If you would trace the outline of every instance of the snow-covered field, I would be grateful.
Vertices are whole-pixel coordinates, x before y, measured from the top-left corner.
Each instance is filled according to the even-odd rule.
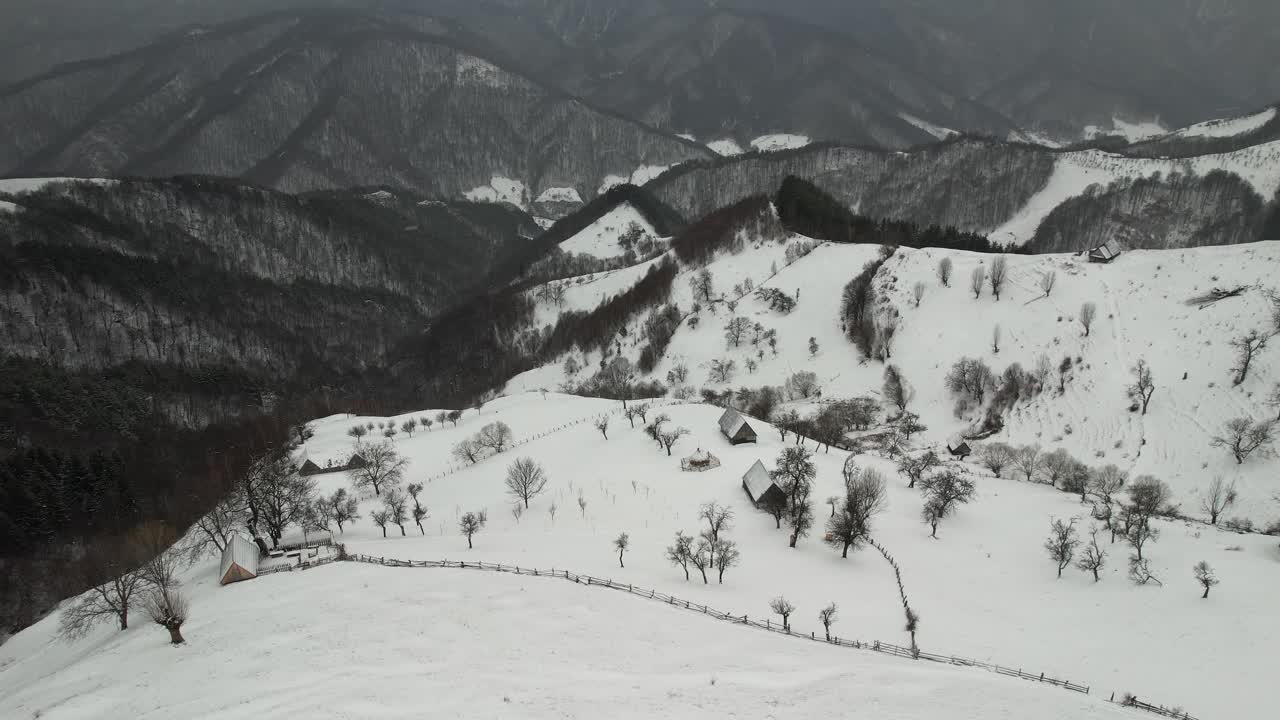
[[[1259,112],[1235,118],[1213,120],[1195,124],[1171,133],[1171,137],[1190,137],[1213,138],[1232,137],[1245,134],[1258,129],[1276,117],[1277,107],[1269,107]]]
[[[716,153],[722,156],[733,156],[742,154],[744,152],[740,145],[733,139],[722,139],[708,143],[707,147]]]
[[[1130,121],[1117,117],[1113,117],[1111,128],[1093,125],[1085,127],[1083,135],[1084,139],[1089,140],[1102,135],[1117,135],[1123,137],[1131,142],[1135,142],[1166,134],[1169,130],[1160,123],[1154,120],[1142,121]]]
[[[906,113],[902,113],[898,116],[905,121],[922,130],[928,133],[939,140],[944,140],[959,133],[951,129],[942,127],[912,115]]]
[[[766,152],[800,148],[812,143],[808,136],[789,134],[771,134],[756,138],[750,142],[753,149]]]
[[[651,238],[657,237],[658,233],[639,211],[629,204],[624,203],[606,213],[586,228],[559,245],[560,249],[566,252],[591,255],[599,258],[606,259],[624,255],[625,251],[618,243],[619,238],[627,232],[633,224],[641,229]]]
[[[195,600],[185,648],[168,648],[153,628],[139,627],[122,634],[106,630],[77,647],[49,640],[47,621],[0,650],[0,716],[8,718],[143,718],[235,719],[399,717],[518,718],[590,718],[848,716],[888,708],[895,719],[926,720],[1014,717],[1060,720],[1125,718],[1134,714],[1094,698],[993,675],[806,643],[719,623],[625,595],[549,579],[450,571],[402,570],[346,564],[217,588],[211,567],[203,566],[190,583]]]
[[[37,191],[49,184],[63,182],[84,182],[98,184],[104,184],[114,182],[110,179],[94,178],[46,177],[41,178],[22,178],[0,179],[0,193],[18,194]]]

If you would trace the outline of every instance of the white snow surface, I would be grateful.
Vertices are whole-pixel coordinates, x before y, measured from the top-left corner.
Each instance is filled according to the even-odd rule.
[[[619,238],[627,232],[633,224],[639,227],[651,237],[657,237],[657,232],[638,210],[628,203],[624,203],[612,209],[583,230],[561,243],[559,247],[563,251],[578,254],[585,254],[606,259],[620,256],[626,253],[618,242]]]
[[[116,181],[110,179],[98,178],[49,177],[41,178],[24,178],[0,179],[0,193],[18,194],[37,191],[48,185],[56,183],[76,183],[80,182],[98,184],[108,184]]]
[[[488,185],[476,188],[463,194],[467,199],[474,202],[507,203],[523,209],[527,206],[529,191],[526,185],[521,181],[493,175]]]
[[[714,152],[722,156],[733,156],[742,154],[744,151],[738,143],[732,139],[722,139],[707,143],[707,147]]]
[[[1034,717],[1049,720],[1112,720],[1133,715],[1095,698],[1001,676],[805,642],[721,622],[620,593],[551,579],[451,570],[409,570],[345,563],[298,573],[279,574],[222,588],[213,584],[216,568],[204,563],[189,581],[194,615],[184,629],[189,644],[173,650],[164,643],[159,629],[141,624],[125,633],[102,631],[77,646],[51,642],[47,621],[1,649],[8,666],[0,676],[0,714],[7,718],[163,718],[271,720],[289,718],[429,717],[488,718],[631,718],[770,717],[783,702],[791,715],[847,716],[850,707],[885,708],[904,720],[958,720],[980,717]]]
[[[11,202],[5,201],[0,201],[0,211],[7,212],[17,212],[19,206]]]
[[[455,81],[460,84],[469,85],[477,85],[495,88],[501,88],[509,85],[508,76],[505,71],[483,59],[473,56],[459,53],[457,57],[457,62],[455,68]]]
[[[765,152],[801,148],[811,143],[811,139],[806,136],[780,133],[761,136],[751,141],[751,145],[754,149]]]
[[[1167,134],[1169,130],[1156,121],[1152,120],[1144,121],[1128,121],[1118,117],[1112,117],[1112,124],[1110,128],[1094,125],[1087,126],[1084,130],[1084,136],[1086,140],[1095,138],[1101,135],[1119,135],[1131,142],[1135,142]]]
[[[959,134],[954,130],[939,126],[907,113],[900,113],[899,117],[914,126],[932,135],[939,140],[943,140],[954,135]]]
[[[1213,120],[1197,123],[1169,134],[1174,137],[1195,137],[1214,138],[1233,137],[1251,132],[1270,122],[1275,118],[1277,111],[1276,107],[1270,107],[1260,112],[1240,117]]]
[[[554,187],[545,189],[536,200],[537,203],[549,203],[553,202],[564,203],[582,203],[582,198],[576,189],[571,187]]]

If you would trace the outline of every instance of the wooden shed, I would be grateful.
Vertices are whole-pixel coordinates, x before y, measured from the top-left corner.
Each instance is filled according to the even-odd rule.
[[[1122,253],[1119,243],[1115,240],[1110,240],[1107,242],[1089,251],[1088,258],[1089,262],[1094,263],[1109,263]]]
[[[354,469],[363,467],[367,465],[366,459],[358,452],[352,455],[347,463],[344,467],[344,469]]]
[[[311,459],[307,459],[302,465],[299,470],[299,474],[305,476],[320,474],[325,471],[313,461]]]
[[[723,413],[719,421],[719,425],[722,432],[732,445],[748,443],[755,443],[757,439],[757,434],[742,415],[731,407]]]
[[[786,494],[773,480],[770,474],[761,461],[757,460],[743,476],[743,487],[752,502],[757,505],[765,504],[774,499],[785,500]]]
[[[947,450],[953,457],[957,457],[962,460],[973,452],[965,439],[959,435],[955,435],[947,442]]]
[[[236,533],[230,540],[222,555],[220,575],[220,584],[224,585],[235,582],[256,578],[260,551],[258,545]]]

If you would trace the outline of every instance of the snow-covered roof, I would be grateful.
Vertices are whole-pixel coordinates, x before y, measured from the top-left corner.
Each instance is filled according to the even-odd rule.
[[[259,546],[238,533],[231,537],[222,555],[219,578],[225,578],[229,569],[235,564],[252,575],[256,575],[257,571],[259,555]]]
[[[1113,239],[1090,251],[1090,256],[1110,260],[1122,253],[1119,243]]]
[[[725,411],[719,420],[719,425],[723,433],[732,438],[746,422],[746,419],[734,409],[730,408]]]
[[[967,442],[963,436],[959,434],[954,434],[947,440],[947,446],[949,450],[955,450],[967,445]]]
[[[757,460],[749,469],[743,477],[744,484],[754,500],[758,500],[768,491],[770,487],[775,485],[774,481],[761,461]]]

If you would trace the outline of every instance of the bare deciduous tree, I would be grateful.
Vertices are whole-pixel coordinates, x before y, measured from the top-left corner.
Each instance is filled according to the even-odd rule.
[[[1004,255],[998,255],[992,261],[989,276],[989,283],[996,301],[999,301],[1001,293],[1007,281],[1007,257]]]
[[[514,518],[517,522],[519,524],[525,509],[522,503],[517,502],[512,505],[511,512]]]
[[[1129,570],[1128,575],[1131,581],[1139,585],[1145,585],[1153,582],[1157,585],[1164,585],[1154,574],[1151,569],[1149,564],[1149,560],[1143,559],[1137,556],[1130,556],[1129,561]]]
[[[1097,537],[1100,529],[1096,526],[1090,526],[1090,542],[1084,546],[1080,558],[1076,563],[1076,567],[1084,571],[1092,572],[1095,582],[1098,582],[1100,578],[1099,573],[1105,563],[1106,551],[1100,547]]]
[[[705,532],[697,538],[696,543],[693,547],[689,557],[689,561],[694,567],[698,569],[704,581],[704,584],[708,584],[707,570],[713,567],[713,555],[714,551],[713,544]]]
[[[1151,370],[1145,360],[1140,358],[1132,370],[1134,381],[1127,389],[1128,394],[1135,404],[1140,405],[1142,416],[1147,414],[1148,405],[1155,388]]]
[[[1040,287],[1046,297],[1050,296],[1056,284],[1057,275],[1056,271],[1051,270],[1042,274],[1040,280]]]
[[[732,508],[711,501],[700,506],[698,518],[707,522],[708,526],[707,530],[713,542],[720,542],[721,534],[728,531],[732,526],[734,515]]]
[[[385,509],[373,511],[370,515],[370,517],[375,524],[382,530],[383,537],[386,538],[386,527],[390,518],[390,513]]]
[[[937,270],[937,275],[941,283],[945,287],[949,287],[949,283],[953,270],[953,263],[951,259],[947,257],[940,258]]]
[[[401,430],[407,433],[411,438],[418,427],[418,420],[415,418],[411,418],[403,422],[401,426]]]
[[[460,533],[466,536],[468,541],[468,548],[473,549],[472,539],[474,535],[481,531],[487,522],[487,518],[484,512],[467,512],[461,518],[459,522],[459,527]]]
[[[918,308],[925,294],[926,286],[924,282],[916,282],[913,287],[913,297],[915,302],[915,306]]]
[[[583,519],[585,520],[585,509],[588,504],[584,496],[580,492],[577,499],[577,502],[580,508],[580,512]]]
[[[910,399],[910,393],[905,380],[900,370],[895,365],[889,364],[885,369],[882,389],[886,401],[898,408],[899,413],[905,412],[907,406]]]
[[[523,457],[516,460],[508,467],[505,482],[508,494],[523,502],[527,510],[530,500],[545,491],[548,480],[546,473],[542,466],[531,458]]]
[[[398,487],[403,478],[403,474],[408,465],[408,460],[399,455],[392,443],[388,442],[368,444],[362,448],[360,454],[364,461],[363,465],[348,471],[356,488],[371,487],[376,495],[380,495],[383,489]]]
[[[715,552],[714,565],[718,572],[718,582],[722,585],[724,575],[726,570],[739,564],[740,556],[740,552],[735,542],[726,538],[720,538],[715,543]]]
[[[479,447],[491,449],[495,453],[502,453],[513,443],[513,432],[505,422],[497,421],[486,425],[475,435],[475,442]]]
[[[1193,568],[1193,572],[1197,581],[1203,588],[1202,599],[1208,598],[1210,588],[1220,583],[1211,566],[1205,561],[1199,561]]]
[[[608,415],[601,415],[594,420],[594,427],[601,432],[603,437],[607,440],[607,433],[610,419]]]
[[[953,514],[959,504],[967,504],[976,496],[976,487],[972,481],[951,470],[946,470],[921,480],[920,487],[925,499],[922,516],[925,521],[930,524],[932,530],[931,537],[936,538],[937,527],[941,520]]]
[[[552,522],[554,524],[556,516],[558,509],[558,505],[553,502],[548,508],[548,512]]]
[[[1229,420],[1222,434],[1213,437],[1211,445],[1228,449],[1240,465],[1253,453],[1261,451],[1265,453],[1274,439],[1274,422],[1264,421],[1255,422],[1245,417]]]
[[[672,456],[672,448],[680,438],[689,434],[691,432],[686,428],[682,427],[678,427],[670,430],[664,430],[659,433],[659,437],[661,444],[666,450],[668,456]]]
[[[1091,302],[1086,302],[1082,304],[1079,316],[1079,321],[1083,327],[1087,338],[1090,334],[1092,326],[1096,317],[1097,308],[1095,303]]]
[[[360,518],[358,511],[358,499],[349,495],[345,488],[340,488],[324,500],[329,505],[332,519],[338,524],[340,533],[344,533],[344,525]]]
[[[824,628],[826,639],[829,643],[831,640],[830,628],[837,621],[837,605],[833,602],[820,611],[818,617]]]
[[[1060,519],[1056,519],[1052,522],[1050,535],[1043,545],[1050,557],[1057,565],[1057,579],[1061,578],[1062,570],[1068,566],[1074,557],[1075,550],[1080,543],[1076,533],[1075,523],[1078,518],[1073,518],[1068,522],[1064,522]]]
[[[729,345],[736,348],[740,346],[743,338],[751,331],[752,325],[752,321],[745,317],[737,316],[728,320],[725,326],[724,331],[725,338]]]
[[[928,450],[922,454],[914,457],[907,455],[901,456],[898,461],[898,472],[907,477],[909,481],[908,488],[914,488],[918,482],[934,469],[943,466],[943,462],[934,450]]]
[[[778,596],[770,602],[770,608],[776,614],[780,615],[783,619],[783,628],[788,631],[790,630],[789,619],[790,615],[794,613],[795,609],[794,605],[782,596]]]
[[[880,473],[871,468],[859,468],[855,462],[855,456],[850,456],[844,464],[843,473],[845,488],[845,496],[841,510],[828,521],[825,543],[841,549],[843,558],[847,558],[848,551],[852,546],[856,551],[861,544],[870,538],[873,518],[887,506],[886,484]]]
[[[398,488],[392,488],[383,500],[389,523],[397,525],[401,531],[403,538],[406,534],[404,525],[408,518],[408,500],[404,493]]]
[[[764,510],[775,519],[776,529],[780,529],[782,519],[786,514],[788,507],[788,503],[785,496],[770,495],[766,500],[763,506]]]
[[[1236,351],[1237,355],[1236,364],[1231,368],[1235,375],[1233,385],[1240,385],[1246,380],[1253,361],[1257,354],[1266,348],[1269,337],[1254,330],[1230,342],[1232,346]]]
[[[266,527],[275,548],[278,544],[288,526],[302,520],[305,512],[313,505],[315,486],[314,478],[299,475],[290,464],[275,471],[260,475],[254,487],[255,502],[261,514],[260,519]]]
[[[996,477],[1001,477],[1003,469],[1015,462],[1016,452],[1014,448],[1004,443],[986,443],[979,449],[978,457],[982,465],[986,467],[994,473]]]
[[[224,551],[238,528],[245,527],[248,519],[248,507],[243,486],[237,485],[233,490],[219,500],[210,511],[195,522],[201,540],[192,549],[194,555],[203,555],[211,549],[219,555]]]
[[[690,580],[689,566],[692,562],[693,550],[693,538],[678,530],[675,537],[674,543],[666,548],[666,558],[670,563],[683,569],[686,576],[686,581]]]
[[[1032,482],[1039,471],[1041,466],[1041,448],[1037,445],[1032,444],[1017,448],[1013,457],[1013,465],[1024,475],[1025,482]]]
[[[1001,328],[998,323],[993,327],[992,338],[992,346],[993,354],[999,354],[1000,350],[1001,332]]]
[[[186,598],[176,586],[153,589],[146,597],[144,607],[148,615],[152,621],[168,630],[171,644],[176,645],[184,644],[185,640],[181,633],[181,628],[189,616],[189,606]]]
[[[613,546],[618,552],[619,563],[621,568],[625,567],[623,560],[623,555],[629,547],[629,535],[623,531],[613,542]]]
[[[1200,507],[1210,518],[1211,525],[1217,525],[1220,516],[1236,502],[1237,498],[1236,486],[1234,480],[1228,485],[1221,476],[1215,476],[1205,491],[1201,501]]]
[[[970,278],[970,289],[974,294],[975,299],[979,299],[986,280],[986,273],[985,266],[979,265],[973,269]]]

